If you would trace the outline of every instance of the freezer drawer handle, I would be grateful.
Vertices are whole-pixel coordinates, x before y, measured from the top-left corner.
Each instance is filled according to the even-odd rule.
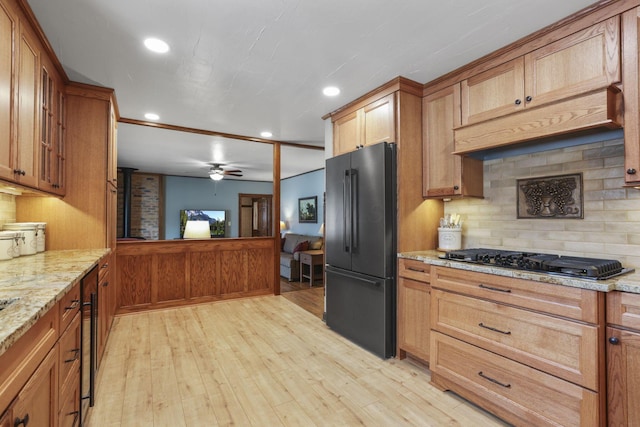
[[[484,372],[480,371],[479,370],[478,375],[481,377],[489,381],[505,388],[511,388],[511,384],[507,384],[503,383],[484,374],[482,373]]]
[[[511,293],[511,289],[506,289],[488,286],[483,284],[480,284],[479,286],[480,288],[489,290],[494,291],[507,293]]]
[[[484,325],[482,322],[477,325],[479,326],[486,329],[503,334],[508,335],[512,334],[511,333],[510,331],[503,331],[493,327],[488,326]]]

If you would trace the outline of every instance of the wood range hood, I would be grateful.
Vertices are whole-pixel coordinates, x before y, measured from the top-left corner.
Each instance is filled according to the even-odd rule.
[[[596,128],[617,129],[623,126],[622,91],[616,86],[608,86],[553,103],[527,108],[517,112],[485,121],[455,128],[454,133],[454,154],[464,155],[485,150],[504,147],[523,142],[546,138],[562,136]]]

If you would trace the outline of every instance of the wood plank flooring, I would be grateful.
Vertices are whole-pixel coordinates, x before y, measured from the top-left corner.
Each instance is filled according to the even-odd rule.
[[[281,296],[266,296],[206,304],[116,317],[98,377],[96,406],[91,411],[88,425],[93,427],[138,426],[211,426],[228,425],[251,426],[501,426],[507,425],[453,394],[442,392],[430,386],[428,370],[405,360],[381,360],[330,330],[318,317]]]

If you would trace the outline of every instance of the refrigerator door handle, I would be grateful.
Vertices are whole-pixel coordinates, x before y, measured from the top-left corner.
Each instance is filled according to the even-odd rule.
[[[345,174],[343,182],[343,203],[344,209],[342,213],[343,217],[343,237],[342,241],[345,252],[350,253],[351,251],[351,181],[350,170],[344,170]]]
[[[359,239],[358,226],[359,211],[358,206],[358,189],[359,185],[358,178],[358,174],[356,169],[351,169],[351,202],[350,206],[351,212],[351,249],[353,253],[357,251]]]

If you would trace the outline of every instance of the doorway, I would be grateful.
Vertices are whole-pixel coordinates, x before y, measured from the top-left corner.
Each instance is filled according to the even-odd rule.
[[[239,237],[268,237],[273,235],[272,230],[272,194],[239,194]]]

